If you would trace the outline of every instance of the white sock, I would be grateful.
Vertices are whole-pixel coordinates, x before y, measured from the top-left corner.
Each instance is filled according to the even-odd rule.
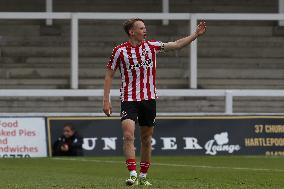
[[[134,176],[137,177],[137,173],[134,169],[133,171],[130,171],[130,176]]]
[[[142,178],[146,178],[147,174],[148,173],[140,173],[139,177]]]

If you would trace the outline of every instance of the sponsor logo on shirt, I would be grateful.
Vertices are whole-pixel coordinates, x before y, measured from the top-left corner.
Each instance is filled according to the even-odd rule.
[[[142,61],[142,63],[141,64],[135,63],[133,65],[129,65],[128,68],[128,69],[132,69],[130,70],[138,68],[143,67],[147,69],[148,68],[152,68],[153,67],[153,63],[152,59],[147,59],[149,60]]]

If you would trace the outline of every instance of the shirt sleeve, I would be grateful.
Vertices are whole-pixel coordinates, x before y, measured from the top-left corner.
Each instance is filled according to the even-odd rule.
[[[164,52],[164,43],[163,42],[154,40],[150,40],[149,43],[150,45],[154,46],[155,49],[157,53],[162,52]]]
[[[120,52],[118,48],[114,48],[112,52],[112,54],[106,67],[109,69],[114,70],[114,71],[118,68],[120,61],[120,57],[119,59],[120,55]]]

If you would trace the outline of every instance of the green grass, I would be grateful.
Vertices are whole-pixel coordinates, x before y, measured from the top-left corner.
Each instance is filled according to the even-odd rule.
[[[158,188],[165,189],[169,188],[204,189],[234,189],[238,188],[247,189],[260,189],[265,188],[280,189],[284,189],[284,158],[278,157],[246,157],[226,156],[218,157],[192,156],[182,157],[178,156],[172,157],[154,157],[152,166],[150,170],[149,176],[154,186],[150,188]],[[90,188],[100,189],[107,188],[113,189],[120,188],[126,188],[123,181],[127,178],[128,174],[122,157],[96,157],[98,158],[52,159],[48,158],[32,159],[0,159],[0,189],[11,188],[17,188],[21,189],[25,188],[32,189],[62,188],[70,189],[81,188],[85,189]],[[138,186],[134,188],[144,188]]]

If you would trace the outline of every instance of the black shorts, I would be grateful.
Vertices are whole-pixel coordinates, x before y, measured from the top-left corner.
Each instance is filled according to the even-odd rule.
[[[130,119],[136,122],[137,122],[137,118],[140,126],[148,126],[150,127],[155,126],[156,110],[156,100],[154,99],[150,100],[136,101],[129,101],[121,102],[121,121],[125,120],[126,119]]]

